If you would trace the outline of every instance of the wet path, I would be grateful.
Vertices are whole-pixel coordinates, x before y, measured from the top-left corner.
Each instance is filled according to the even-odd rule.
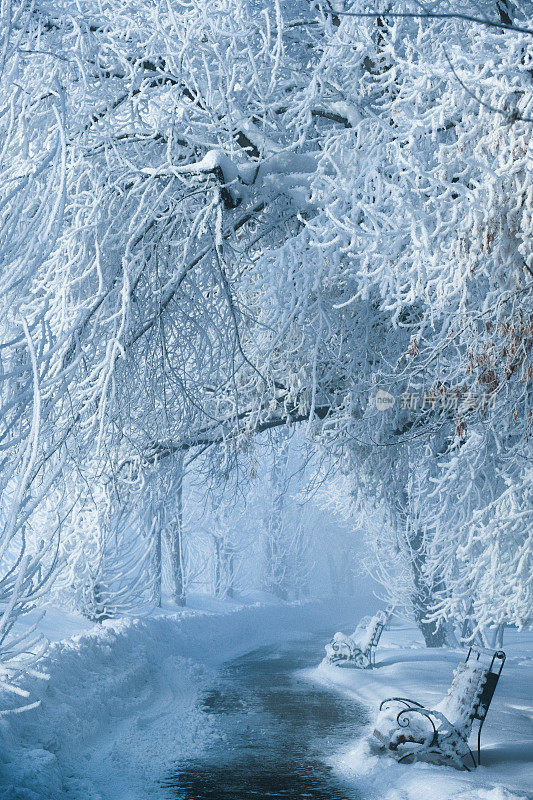
[[[172,790],[168,795],[176,800],[260,800],[274,798],[305,798],[309,800],[363,800],[353,788],[339,783],[324,760],[355,738],[359,727],[366,722],[366,712],[358,703],[313,684],[298,675],[298,670],[316,665],[322,657],[326,635],[280,647],[262,648],[227,664],[217,684],[203,699],[203,711],[217,716],[215,721],[220,737],[200,759],[183,762],[177,765],[175,773],[163,783]]]

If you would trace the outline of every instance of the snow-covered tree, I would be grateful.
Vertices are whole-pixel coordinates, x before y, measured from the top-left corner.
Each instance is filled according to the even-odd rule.
[[[42,3],[19,0],[2,7],[3,52],[0,174],[2,271],[2,411],[5,421],[3,474],[7,482],[32,425],[26,411],[37,371],[40,389],[40,446],[29,477],[59,492],[65,563],[100,593],[101,578],[92,561],[107,549],[114,523],[98,535],[101,498],[113,498],[113,515],[135,484],[139,516],[149,507],[153,486],[172,487],[172,517],[128,532],[133,550],[154,537],[146,568],[160,575],[163,553],[171,560],[176,602],[184,597],[183,462],[203,453],[213,469],[227,476],[256,434],[297,422],[351,480],[362,504],[374,500],[388,524],[385,575],[400,561],[398,591],[433,645],[442,641],[444,621],[471,609],[478,629],[507,622],[522,626],[531,616],[528,438],[531,424],[531,163],[533,22],[528,2],[434,3],[429,11],[408,0],[382,6],[373,2],[310,3],[305,0],[176,0]],[[22,316],[38,346],[32,369],[19,326]],[[90,513],[87,529],[74,523]]]
[[[3,460],[4,469],[0,479],[0,688],[8,690],[19,699],[29,697],[28,691],[19,683],[26,674],[45,677],[36,667],[46,649],[47,642],[37,629],[40,619],[39,614],[30,625],[20,626],[21,619],[34,609],[47,593],[54,573],[57,554],[55,530],[45,538],[35,531],[36,512],[48,487],[35,481],[34,470],[39,451],[41,404],[38,368],[35,347],[26,323],[22,320],[23,335],[25,336],[33,380],[33,395],[29,419],[19,418],[15,422],[9,418],[5,419],[0,429],[4,441],[15,440]],[[4,396],[10,395],[12,379],[8,378],[2,385]],[[17,705],[13,710],[20,711],[36,704]]]

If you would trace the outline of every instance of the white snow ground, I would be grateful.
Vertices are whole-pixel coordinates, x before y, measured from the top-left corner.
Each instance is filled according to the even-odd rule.
[[[332,763],[335,770],[361,787],[365,796],[382,800],[519,800],[533,798],[533,632],[506,631],[504,644],[507,659],[483,729],[482,740],[481,767],[469,773],[423,763],[401,765],[388,756],[377,757],[370,750],[367,737],[371,735],[372,725],[344,753],[339,753]],[[304,672],[309,679],[353,696],[376,711],[381,700],[393,696],[409,697],[431,706],[441,699],[449,687],[454,669],[466,656],[463,650],[425,649],[416,627],[394,624],[390,630],[385,631],[376,654],[376,669],[363,671],[324,664]]]
[[[197,598],[193,609],[163,612],[140,620],[111,621],[92,628],[80,618],[50,610],[43,628],[53,643],[42,667],[51,675],[47,683],[33,679],[27,683],[32,700],[42,698],[41,708],[0,719],[0,799],[7,800],[138,800],[158,796],[156,785],[179,759],[200,753],[216,733],[197,702],[200,694],[215,677],[221,663],[260,646],[286,641],[330,626],[333,634],[342,619],[357,619],[372,610],[375,601],[368,597],[366,607],[330,602],[274,605],[262,603],[243,605]],[[334,768],[358,785],[369,800],[513,800],[533,797],[531,759],[533,744],[533,709],[530,701],[533,634],[512,634],[504,644],[509,657],[484,730],[483,767],[470,774],[428,765],[399,765],[391,759],[370,756],[360,730],[354,729],[354,745],[334,759]],[[365,672],[321,666],[306,672],[308,679],[329,685],[334,691],[352,693],[374,710],[383,697],[399,693],[429,701],[443,695],[462,652],[424,650],[414,628],[396,627],[385,633],[377,655],[378,669]]]
[[[140,800],[157,795],[157,784],[179,759],[201,752],[213,734],[208,716],[200,711],[197,701],[200,693],[214,678],[220,663],[261,646],[282,642],[339,623],[339,606],[333,603],[253,604],[246,605],[195,598],[188,609],[162,612],[147,618],[106,622],[101,626],[90,627],[84,620],[50,609],[44,623],[45,633],[53,642],[41,668],[51,676],[46,684],[36,679],[28,680],[24,688],[30,688],[30,701],[42,699],[40,708],[0,719],[0,800]],[[0,696],[0,707],[5,707],[10,699]]]

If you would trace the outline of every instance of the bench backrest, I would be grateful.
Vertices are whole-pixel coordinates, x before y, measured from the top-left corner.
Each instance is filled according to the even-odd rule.
[[[378,620],[374,626],[371,635],[369,643],[369,647],[377,647],[385,626],[385,622],[382,620]]]
[[[488,663],[486,659],[482,659],[483,652],[471,647],[465,661],[458,666],[454,673],[454,677],[447,694],[434,709],[443,714],[450,723],[465,734],[469,732],[475,718],[483,722],[488,711],[505,659],[505,654],[501,651],[494,652]]]
[[[479,700],[475,709],[474,718],[479,720],[484,721],[488,711],[506,659],[506,654],[502,651],[497,651],[492,654],[486,674],[486,679],[479,697]],[[479,662],[483,651],[474,648],[470,648],[466,661],[474,660]]]
[[[391,615],[392,611],[390,608],[385,611],[379,611],[371,618],[363,635],[360,640],[360,645],[363,652],[367,652],[378,645],[384,629]]]

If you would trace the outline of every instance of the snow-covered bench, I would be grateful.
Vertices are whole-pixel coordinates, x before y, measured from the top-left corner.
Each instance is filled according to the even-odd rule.
[[[341,632],[336,632],[330,643],[325,646],[326,654],[324,661],[328,663],[350,662],[355,666],[363,669],[372,667],[375,663],[375,651],[379,643],[382,633],[394,610],[390,607],[383,611],[378,611],[374,616],[363,618],[352,635],[348,635]]]
[[[468,768],[463,761],[469,754],[475,768],[480,763],[480,745],[481,731],[506,658],[504,651],[492,651],[470,648],[466,660],[457,666],[448,694],[433,708],[427,708],[415,701],[398,697],[389,698],[381,703],[374,734],[382,746],[399,761],[424,760],[439,763],[450,763],[459,768]],[[474,720],[479,720],[477,743],[478,747],[478,759],[477,763],[468,742]]]

